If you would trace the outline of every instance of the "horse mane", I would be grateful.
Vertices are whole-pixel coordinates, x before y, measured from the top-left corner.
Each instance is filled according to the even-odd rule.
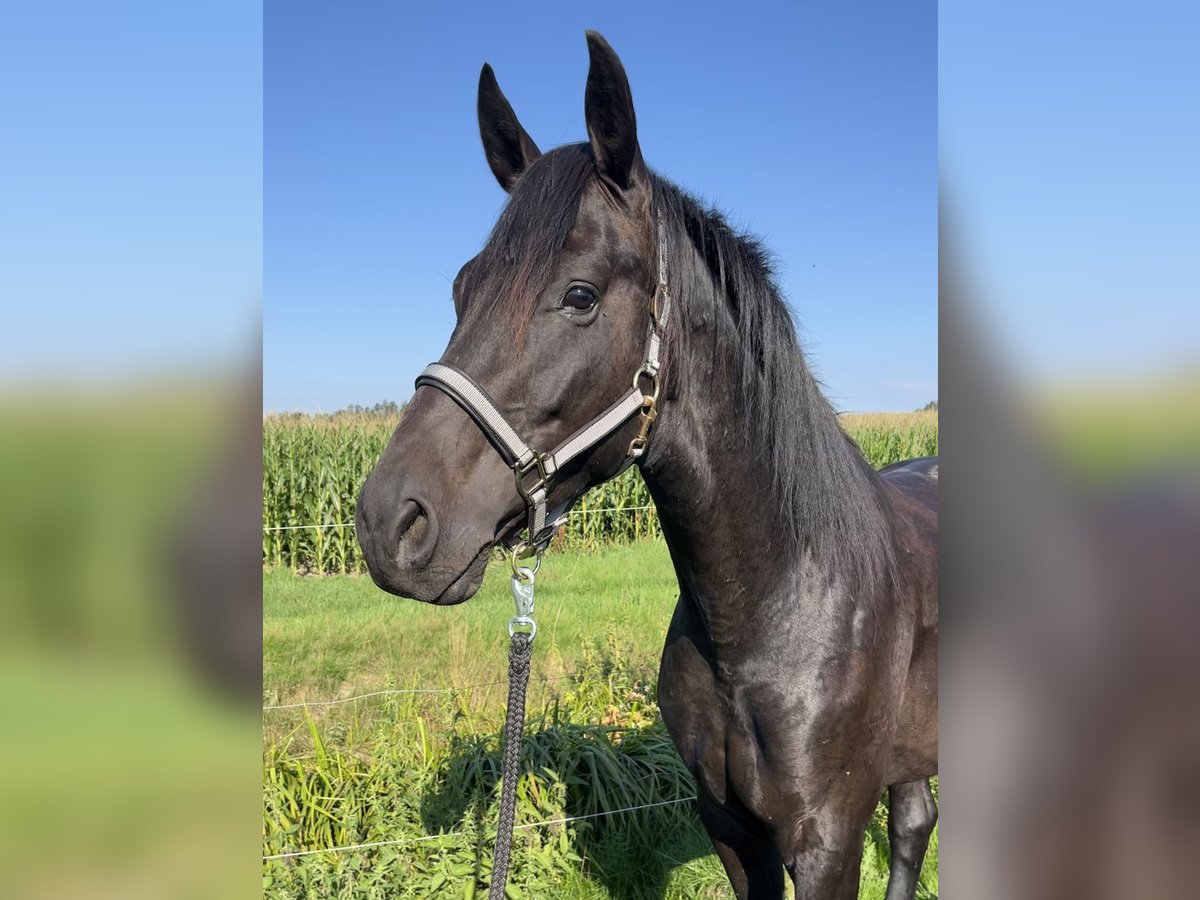
[[[790,311],[776,282],[770,255],[758,238],[733,229],[718,210],[705,205],[663,176],[651,172],[654,210],[665,227],[668,280],[675,305],[665,338],[665,376],[671,393],[685,393],[687,372],[680,359],[686,334],[709,333],[713,368],[729,366],[739,408],[729,412],[746,425],[748,457],[765,461],[772,481],[770,494],[778,498],[783,527],[836,575],[881,574],[893,570],[889,524],[880,479],[843,429],[803,357]],[[491,313],[513,319],[522,334],[534,310],[527,298],[540,295],[549,284],[595,168],[590,145],[583,143],[554,148],[535,161],[519,179],[485,246],[465,276],[463,295],[488,305]]]
[[[728,367],[739,407],[735,414],[747,429],[747,456],[765,461],[781,505],[782,523],[793,539],[806,545],[824,565],[839,574],[879,575],[892,572],[894,564],[887,504],[879,477],[852,439],[842,430],[836,414],[806,362],[797,337],[793,316],[776,282],[771,255],[758,238],[733,228],[720,211],[704,204],[666,178],[653,173],[654,206],[664,228],[668,283],[677,302],[667,334],[667,384],[688,377],[679,357],[684,336],[705,333],[711,336],[712,367]]]

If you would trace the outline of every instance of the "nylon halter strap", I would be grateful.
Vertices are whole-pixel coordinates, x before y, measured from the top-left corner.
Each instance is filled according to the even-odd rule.
[[[558,511],[547,524],[547,501],[554,475],[572,460],[599,444],[634,415],[641,412],[640,429],[628,448],[629,462],[638,459],[644,451],[650,426],[657,414],[662,335],[671,309],[664,255],[663,227],[660,221],[658,229],[657,265],[658,280],[651,304],[644,359],[634,376],[631,390],[600,414],[549,452],[540,453],[531,448],[496,406],[483,387],[458,368],[440,363],[432,363],[416,378],[416,387],[429,386],[442,391],[467,412],[514,473],[517,490],[527,506],[528,534],[523,543],[531,550],[544,550],[569,505]],[[643,378],[651,384],[649,394],[642,389]]]

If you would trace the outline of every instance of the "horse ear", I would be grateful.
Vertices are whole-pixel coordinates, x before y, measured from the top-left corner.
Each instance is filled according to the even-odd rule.
[[[585,96],[585,119],[592,149],[600,175],[622,192],[648,180],[637,139],[635,113],[627,75],[615,51],[598,32],[590,30],[586,32],[590,61]]]
[[[511,106],[499,87],[491,66],[485,63],[480,74],[477,105],[477,112],[482,141],[488,163],[499,184],[506,192],[510,192],[523,171],[540,156],[541,152],[519,122]]]

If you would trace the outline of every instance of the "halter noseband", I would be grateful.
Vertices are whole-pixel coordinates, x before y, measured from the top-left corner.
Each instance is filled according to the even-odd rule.
[[[639,458],[644,451],[650,426],[657,415],[661,342],[670,309],[662,225],[660,221],[657,248],[658,280],[651,304],[645,357],[634,376],[631,390],[603,412],[548,453],[541,454],[532,449],[506,419],[483,388],[458,368],[440,363],[429,364],[416,380],[416,387],[428,386],[440,390],[457,403],[473,420],[514,473],[517,491],[526,504],[528,517],[528,536],[519,543],[527,550],[540,553],[549,543],[555,528],[570,507],[569,503],[558,509],[547,524],[547,502],[551,481],[556,473],[572,460],[600,443],[637,412],[641,413],[640,427],[628,450],[628,463]],[[650,393],[645,393],[641,386],[643,376],[650,381]]]

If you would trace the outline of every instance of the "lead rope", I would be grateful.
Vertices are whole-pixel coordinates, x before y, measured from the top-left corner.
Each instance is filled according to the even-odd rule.
[[[637,412],[640,426],[627,451],[632,462],[643,455],[651,425],[657,416],[662,330],[669,316],[671,300],[667,283],[664,225],[658,221],[658,282],[652,298],[645,359],[633,379],[632,391],[549,454],[536,454],[509,424],[484,391],[463,372],[442,364],[431,364],[417,380],[417,387],[427,384],[443,391],[462,406],[491,438],[514,472],[517,490],[526,503],[529,517],[528,538],[509,548],[512,573],[511,587],[517,614],[509,621],[509,688],[504,737],[501,798],[488,900],[504,900],[510,863],[520,757],[532,647],[537,628],[534,619],[534,580],[557,523],[545,524],[550,477],[566,462],[598,443]],[[527,487],[523,477],[536,471],[538,483]],[[518,565],[518,560],[533,558],[533,567]],[[649,379],[650,392],[642,392],[641,380]]]
[[[502,765],[502,787],[497,834],[488,900],[503,900],[510,866],[512,837],[515,820],[516,790],[519,775],[520,753],[524,727],[526,698],[533,641],[537,631],[534,619],[534,578],[540,563],[540,553],[533,568],[517,566],[515,555],[511,560],[513,574],[510,582],[517,614],[509,621],[510,646],[509,651],[509,686]]]

